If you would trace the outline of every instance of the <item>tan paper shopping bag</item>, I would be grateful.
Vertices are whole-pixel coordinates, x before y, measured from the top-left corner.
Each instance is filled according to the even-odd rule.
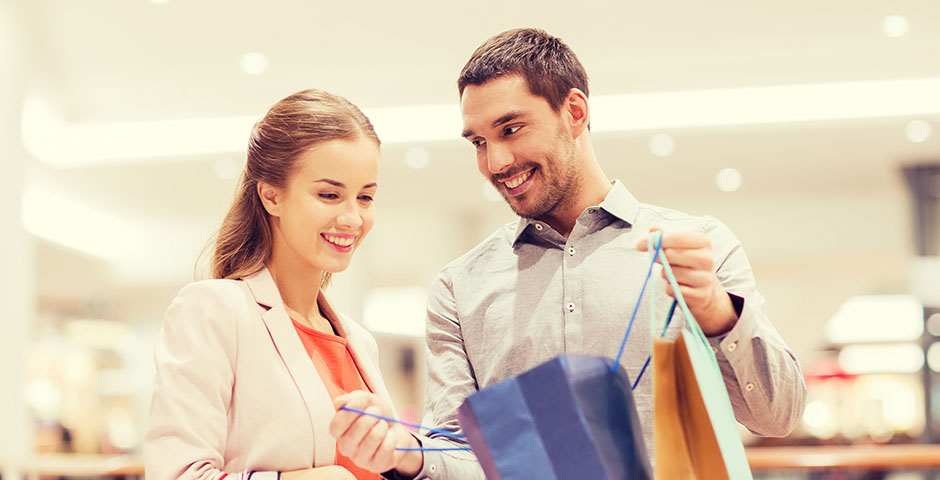
[[[675,341],[658,338],[654,339],[653,372],[655,411],[654,424],[656,461],[655,478],[665,480],[723,480],[729,478],[716,437],[709,418],[702,395],[695,378],[684,337],[680,335]]]

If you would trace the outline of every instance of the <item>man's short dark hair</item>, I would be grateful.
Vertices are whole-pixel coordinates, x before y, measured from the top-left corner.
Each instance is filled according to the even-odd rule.
[[[557,112],[568,95],[571,88],[578,88],[588,96],[588,77],[583,67],[573,52],[561,39],[554,37],[539,29],[529,28],[521,28],[503,32],[492,37],[478,47],[462,70],[458,80],[458,89],[461,96],[468,85],[481,85],[491,80],[505,75],[516,74],[524,78],[532,94],[545,98],[553,109]]]

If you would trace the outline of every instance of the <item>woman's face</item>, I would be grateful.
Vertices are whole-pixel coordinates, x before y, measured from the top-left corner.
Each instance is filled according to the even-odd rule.
[[[374,197],[377,186],[379,147],[373,140],[360,136],[351,140],[331,140],[316,145],[299,155],[296,172],[288,179],[286,189],[273,189],[279,200],[273,204],[266,202],[272,221],[275,246],[284,252],[282,260],[306,262],[309,267],[333,273],[347,269],[353,253],[374,224]]]

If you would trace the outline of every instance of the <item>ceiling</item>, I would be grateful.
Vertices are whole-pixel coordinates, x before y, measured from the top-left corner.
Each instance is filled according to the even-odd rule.
[[[408,2],[353,2],[170,0],[160,5],[146,0],[42,0],[7,2],[7,12],[20,20],[25,61],[21,77],[25,93],[43,96],[72,124],[261,115],[275,100],[311,86],[339,93],[364,108],[457,103],[455,77],[474,48],[491,35],[512,27],[537,26],[563,38],[576,52],[590,75],[592,95],[917,78],[940,78],[940,9],[934,0],[882,2],[800,0],[773,4],[739,0],[720,2],[541,1],[456,3],[424,0]],[[741,236],[757,269],[784,299],[800,299],[799,289],[785,290],[802,265],[836,265],[848,278],[831,272],[805,281],[808,289],[844,284],[817,317],[825,319],[846,294],[900,288],[912,250],[909,201],[899,168],[912,163],[940,162],[940,112],[918,117],[934,126],[934,135],[920,144],[905,139],[905,127],[914,117],[892,117],[788,124],[672,129],[676,152],[664,158],[652,155],[648,145],[652,131],[597,134],[594,145],[610,177],[620,178],[642,200],[721,218]],[[239,166],[243,151],[64,169],[33,162],[28,178],[116,216],[139,232],[126,256],[145,265],[117,277],[129,285],[175,285],[188,280],[193,260],[230,202],[235,180],[218,176],[218,167]],[[378,227],[365,249],[371,283],[427,283],[440,266],[477,242],[491,227],[512,218],[503,203],[484,200],[471,152],[454,131],[454,141],[423,144],[432,159],[426,169],[411,169],[403,161],[408,145],[388,145],[383,151]],[[730,166],[739,170],[745,179],[740,190],[729,194],[715,188],[715,173]],[[262,52],[269,62],[265,74],[243,74],[239,63],[246,52]],[[910,25],[905,35],[890,39],[881,29],[887,15],[904,15]],[[47,264],[45,278],[68,277],[61,264]],[[61,259],[61,251],[41,242],[40,257]],[[68,288],[50,280],[47,293],[65,296]],[[410,262],[383,258],[388,251]],[[851,259],[866,258],[868,269]],[[419,119],[410,128],[425,128]]]

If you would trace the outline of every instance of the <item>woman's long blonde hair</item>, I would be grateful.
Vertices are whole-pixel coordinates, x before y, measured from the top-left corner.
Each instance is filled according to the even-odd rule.
[[[263,182],[279,188],[285,188],[291,175],[295,171],[298,154],[317,144],[334,139],[352,139],[362,135],[380,144],[371,122],[357,107],[343,97],[320,90],[308,89],[291,95],[277,102],[252,128],[247,153],[247,163],[241,176],[234,201],[223,221],[216,238],[211,260],[211,277],[221,279],[236,279],[245,277],[260,271],[270,259],[273,237],[268,215],[257,193],[257,182]]]

